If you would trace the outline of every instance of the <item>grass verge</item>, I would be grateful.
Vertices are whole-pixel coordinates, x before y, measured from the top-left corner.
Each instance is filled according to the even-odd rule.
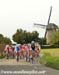
[[[41,57],[39,61],[40,63],[52,68],[59,70],[59,55],[56,54],[57,52],[57,50],[52,50],[48,51],[50,50],[47,50],[43,51],[43,53],[44,54],[42,58]],[[52,53],[52,51],[53,51],[53,52]],[[54,54],[55,53],[55,56]]]

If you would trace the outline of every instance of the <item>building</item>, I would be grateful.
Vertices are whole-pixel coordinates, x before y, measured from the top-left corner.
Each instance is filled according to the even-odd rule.
[[[52,36],[53,38],[53,33],[57,31],[59,31],[59,30],[58,26],[52,23],[51,23],[48,25],[47,26],[45,35],[47,44],[49,44],[51,41]]]

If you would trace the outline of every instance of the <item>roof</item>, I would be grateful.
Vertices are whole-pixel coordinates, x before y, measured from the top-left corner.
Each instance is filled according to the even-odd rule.
[[[51,22],[48,26],[47,24],[47,30],[56,29],[58,29],[58,26],[56,24],[52,23]]]

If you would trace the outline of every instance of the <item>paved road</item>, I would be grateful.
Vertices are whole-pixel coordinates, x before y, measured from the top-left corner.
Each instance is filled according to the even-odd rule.
[[[15,62],[17,61],[10,59],[12,60],[0,60],[0,75],[55,75],[59,75],[59,70],[57,70],[45,67],[44,65],[38,64],[32,64],[27,62],[27,63],[23,60],[22,60],[18,62]],[[8,70],[8,74],[7,72]],[[7,61],[9,62],[6,62]],[[6,64],[3,64],[4,63]],[[7,63],[8,63],[8,64],[7,65]],[[22,64],[21,65],[21,63],[22,63]],[[17,71],[17,74],[16,73]],[[20,74],[20,72],[21,72],[21,73]],[[24,74],[24,72],[25,72],[25,73]],[[28,74],[28,72],[29,72],[29,73]]]

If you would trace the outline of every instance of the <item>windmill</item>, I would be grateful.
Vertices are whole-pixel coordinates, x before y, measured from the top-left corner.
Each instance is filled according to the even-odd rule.
[[[58,25],[57,27],[54,23],[50,23],[50,21],[52,10],[52,5],[50,8],[50,11],[47,24],[48,25],[34,23],[35,26],[38,26],[42,28],[46,29],[45,36],[47,44],[50,44],[48,43],[52,40],[50,39],[53,35],[53,32],[57,30],[58,29]]]

